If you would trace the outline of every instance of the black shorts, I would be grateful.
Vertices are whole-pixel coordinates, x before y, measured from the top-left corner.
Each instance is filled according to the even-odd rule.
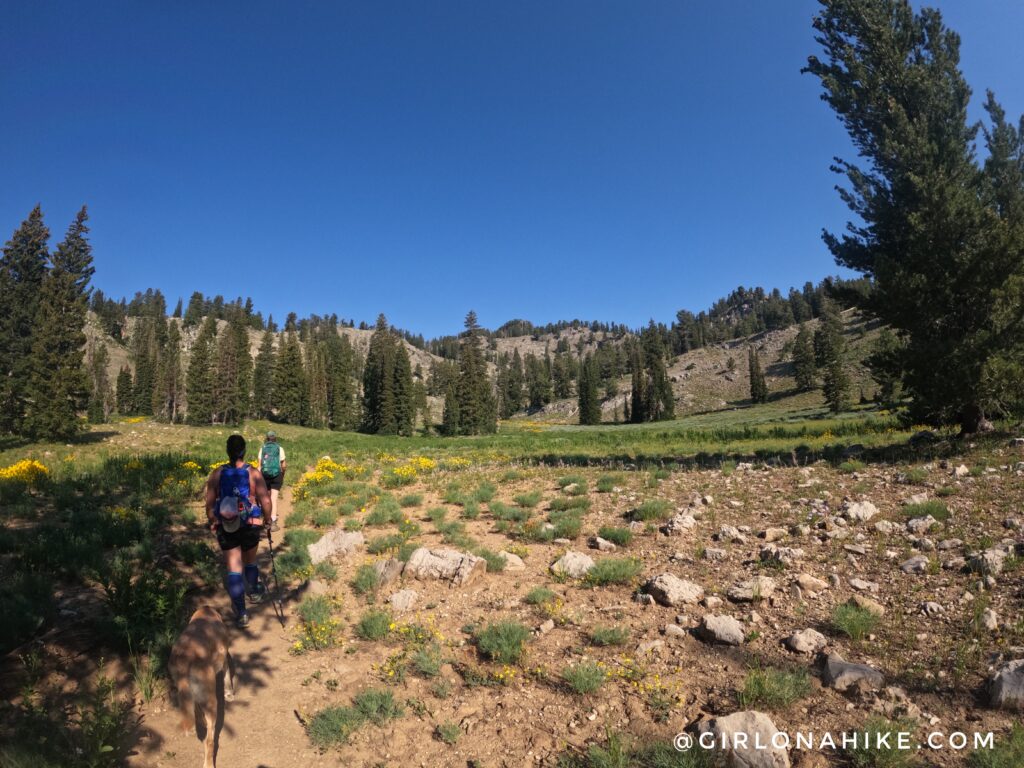
[[[264,479],[268,490],[281,490],[283,485],[284,473],[283,471],[277,475],[273,476],[264,475]]]
[[[237,531],[229,533],[218,527],[216,533],[218,542],[223,552],[240,546],[244,552],[257,547],[262,537],[264,527],[262,521],[257,525],[243,524]]]

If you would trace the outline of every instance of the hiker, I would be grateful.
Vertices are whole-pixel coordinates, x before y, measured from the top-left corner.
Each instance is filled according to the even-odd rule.
[[[267,592],[260,580],[256,557],[264,525],[269,525],[273,509],[273,503],[261,472],[245,462],[246,442],[242,435],[234,434],[229,437],[226,444],[228,463],[213,470],[206,484],[205,507],[210,529],[216,534],[219,545],[224,553],[227,572],[227,589],[236,613],[236,624],[243,628],[249,624],[249,615],[246,609],[246,592],[251,603],[260,603]]]
[[[271,523],[273,532],[278,530],[278,507],[277,502],[279,492],[283,485],[284,476],[287,464],[284,450],[277,441],[276,433],[271,430],[266,433],[265,442],[261,445],[259,453],[259,465],[271,497],[272,505]]]

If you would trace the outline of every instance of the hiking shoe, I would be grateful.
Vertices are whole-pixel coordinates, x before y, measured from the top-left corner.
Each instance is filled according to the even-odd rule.
[[[266,588],[262,583],[258,583],[254,589],[249,592],[248,596],[251,603],[257,604],[263,601],[266,596]]]
[[[280,526],[276,520],[272,522],[271,531],[273,532],[277,532],[280,530]]]
[[[248,613],[241,613],[236,620],[236,626],[240,628],[244,628],[248,626],[250,622],[250,617]]]

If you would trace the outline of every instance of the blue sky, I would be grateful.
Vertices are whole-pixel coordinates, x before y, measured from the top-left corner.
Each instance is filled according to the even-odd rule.
[[[331,314],[371,321],[383,310],[394,324],[431,336],[457,331],[470,307],[489,328],[516,316],[542,322],[575,317],[641,324],[652,317],[669,323],[679,308],[701,309],[739,284],[786,287],[837,272],[819,234],[846,221],[827,167],[833,154],[852,156],[842,127],[819,97],[819,83],[798,71],[815,47],[810,21],[818,5],[813,0],[626,2],[361,2],[77,3],[8,3],[0,30],[0,237],[5,240],[36,202],[41,202],[57,241],[82,202],[90,208],[97,286],[115,297],[158,286],[172,302],[193,292],[252,297],[263,313]],[[936,3],[963,39],[961,62],[978,102],[991,87],[1014,120],[1024,109],[1024,49],[1019,43],[1024,7],[1018,0],[951,0]]]

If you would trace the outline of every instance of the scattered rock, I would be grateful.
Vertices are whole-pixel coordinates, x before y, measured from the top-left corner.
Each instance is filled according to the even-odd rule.
[[[924,615],[930,617],[938,616],[944,612],[944,609],[942,605],[933,601],[928,601],[920,604],[919,611]]]
[[[1004,663],[994,674],[989,684],[989,689],[991,705],[997,709],[1024,710],[1024,658]]]
[[[643,587],[644,592],[648,593],[659,603],[669,607],[673,607],[685,604],[696,604],[704,598],[704,589],[699,585],[677,577],[670,573],[665,572],[658,575],[649,580]]]
[[[896,526],[891,522],[887,520],[876,521],[873,527],[878,532],[884,535],[891,535],[896,530]]]
[[[922,574],[927,573],[930,562],[929,558],[923,555],[916,555],[903,562],[900,567],[903,572],[909,574]]]
[[[879,585],[877,583],[871,582],[858,578],[853,578],[848,581],[851,587],[859,591],[865,591],[875,593],[877,593],[879,589]]]
[[[761,537],[768,543],[774,542],[780,540],[786,536],[787,532],[785,528],[771,527],[762,532]]]
[[[412,609],[418,598],[418,593],[412,589],[404,589],[392,594],[389,598],[389,602],[393,610],[397,613],[403,613]]]
[[[373,566],[379,586],[386,586],[395,580],[402,574],[405,564],[394,558],[377,561]]]
[[[524,562],[521,557],[512,553],[502,550],[497,555],[505,561],[505,570],[510,572],[523,571],[526,567]]]
[[[999,626],[999,621],[997,613],[993,609],[989,608],[982,613],[981,620],[984,627],[988,630],[993,632],[997,630]]]
[[[857,522],[866,522],[879,513],[879,511],[875,505],[869,501],[861,501],[859,502],[848,502],[843,509],[843,514],[846,519]]]
[[[594,536],[589,541],[589,545],[593,548],[603,552],[614,552],[618,547],[612,542],[602,538],[599,536]]]
[[[359,532],[348,532],[339,526],[327,532],[317,541],[309,545],[308,550],[311,561],[314,565],[328,560],[335,557],[345,556],[353,552],[358,547],[364,544],[365,540],[363,534]]]
[[[660,529],[663,534],[670,536],[678,536],[693,528],[697,523],[696,519],[691,515],[687,514],[678,514],[673,517],[664,525]]]
[[[793,633],[783,641],[785,646],[792,652],[804,654],[814,654],[825,648],[828,642],[825,636],[813,629],[806,629]]]
[[[663,629],[664,636],[674,639],[685,639],[687,636],[685,629],[677,624],[667,624]]]
[[[708,547],[704,549],[703,559],[711,561],[719,561],[724,560],[727,556],[726,550]]]
[[[741,623],[731,616],[723,615],[707,614],[702,620],[696,631],[699,637],[709,642],[738,646],[744,642],[744,633]]]
[[[430,549],[426,547],[421,547],[413,552],[406,564],[404,571],[405,575],[419,580],[436,579],[447,581],[453,586],[466,586],[486,573],[486,560],[471,554],[445,549]]]
[[[862,595],[854,595],[849,599],[848,604],[858,607],[880,617],[884,616],[886,612],[884,607],[878,602],[872,599]]]
[[[912,519],[907,522],[906,527],[909,532],[920,535],[926,533],[940,523],[930,514],[926,516]]]
[[[772,562],[790,565],[804,558],[804,550],[800,548],[785,547],[770,543],[761,548],[759,555],[762,562]]]
[[[744,711],[702,722],[698,726],[698,733],[709,733],[714,735],[713,743],[727,757],[727,765],[731,768],[790,768],[791,764],[786,749],[773,745],[773,740],[779,731],[768,715],[755,711]]]
[[[828,656],[825,663],[823,678],[825,684],[842,692],[854,687],[861,692],[876,690],[880,689],[884,683],[884,675],[870,666],[846,662],[837,654],[832,653]]]
[[[776,586],[776,581],[772,577],[758,576],[752,579],[738,583],[728,590],[727,597],[734,602],[752,602],[756,600],[766,599],[774,593]]]
[[[808,574],[799,574],[796,578],[796,582],[802,590],[806,592],[815,593],[822,591],[828,588],[828,584],[824,581]]]
[[[593,568],[595,563],[592,558],[585,554],[573,551],[568,551],[564,555],[551,565],[550,569],[552,573],[567,576],[571,578],[582,578]]]
[[[1002,572],[1005,562],[1006,554],[1004,550],[997,548],[991,548],[969,558],[967,564],[970,571],[977,573],[991,575],[996,575]]]

